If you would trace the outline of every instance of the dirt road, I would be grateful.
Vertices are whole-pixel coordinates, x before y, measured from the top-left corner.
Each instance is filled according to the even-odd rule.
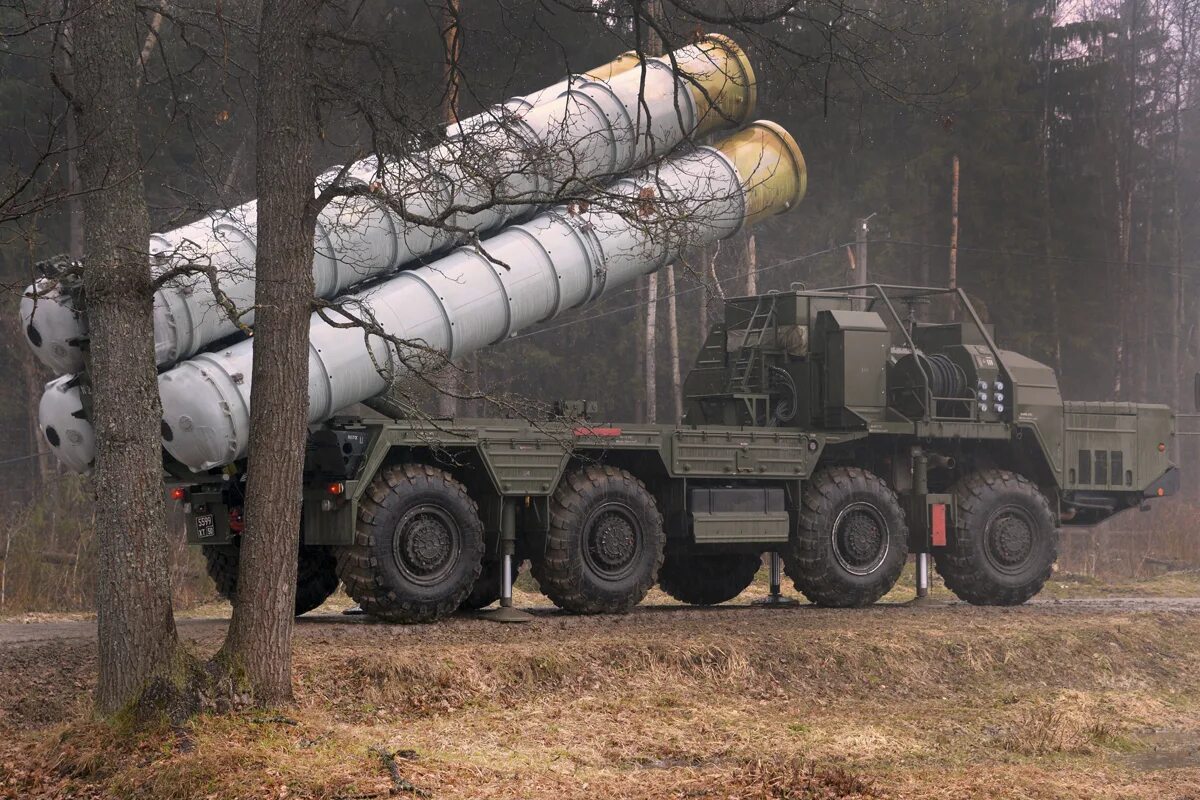
[[[885,613],[995,613],[1000,614],[1023,613],[1032,615],[1123,611],[1200,613],[1200,597],[1109,597],[1036,600],[1017,609],[976,609],[955,601],[939,601],[939,607],[913,610],[900,603],[882,603],[875,609]],[[48,619],[45,614],[33,619],[0,622],[0,648],[56,641],[90,639],[96,636],[96,624],[92,619]],[[683,623],[694,620],[737,619],[738,615],[838,613],[805,606],[789,609],[761,609],[746,605],[731,604],[713,608],[693,608],[676,605],[641,605],[626,619],[639,621],[644,617],[651,626],[667,620]],[[392,635],[420,637],[455,632],[486,639],[489,625],[475,615],[462,615],[438,624],[444,630],[435,634],[426,626],[397,626]],[[305,635],[331,626],[374,626],[393,627],[367,617],[343,615],[339,607],[312,612],[298,619],[299,630]],[[534,618],[533,623],[515,629],[537,631],[547,626],[600,626],[613,624],[614,617],[587,617],[573,618],[545,605],[524,607]],[[186,636],[206,637],[223,632],[228,622],[227,615],[177,618],[178,629]]]

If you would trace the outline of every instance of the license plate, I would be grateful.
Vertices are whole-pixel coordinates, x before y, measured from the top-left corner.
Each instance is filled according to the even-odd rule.
[[[195,519],[198,538],[210,538],[215,536],[215,523],[213,514],[197,515]]]

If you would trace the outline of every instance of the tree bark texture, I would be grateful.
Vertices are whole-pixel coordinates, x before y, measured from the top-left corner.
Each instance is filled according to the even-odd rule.
[[[173,618],[161,471],[160,406],[151,329],[153,286],[146,247],[150,231],[135,124],[138,115],[136,82],[141,20],[132,0],[94,0],[77,4],[73,27],[73,110],[79,142],[78,170],[86,222],[84,283],[90,330],[90,373],[96,440],[95,478],[97,543],[98,679],[95,701],[98,712],[111,713],[133,701],[151,677],[169,670],[180,652]]]
[[[646,422],[654,424],[657,420],[657,316],[658,294],[658,273],[650,273],[646,278],[645,334],[643,364],[645,372],[645,404]]]
[[[670,375],[674,418],[672,422],[679,422],[683,415],[683,402],[680,366],[679,338],[676,293],[675,269],[673,264],[667,266],[665,270],[667,301],[668,333],[668,349],[671,373]]]
[[[307,431],[309,318],[314,289],[311,269],[315,219],[313,150],[316,122],[310,76],[311,58],[309,44],[318,5],[314,0],[266,0],[261,11],[258,78],[256,189],[259,198],[255,342],[252,376],[253,394],[247,470],[247,493],[236,602],[228,636],[220,656],[243,680],[257,705],[276,705],[291,699],[291,651],[301,507],[301,480]]]
[[[459,105],[458,101],[461,73],[460,61],[461,49],[461,31],[458,23],[459,7],[458,0],[446,0],[441,22],[444,58],[444,92],[441,103],[440,121],[448,127],[459,122]],[[452,417],[460,415],[464,404],[459,401],[458,395],[467,394],[467,383],[463,365],[448,364],[442,369],[439,383],[438,408],[439,417]]]

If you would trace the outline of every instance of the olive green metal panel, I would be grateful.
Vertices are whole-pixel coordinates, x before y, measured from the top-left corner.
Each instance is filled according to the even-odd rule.
[[[1164,473],[1170,465],[1166,447],[1173,432],[1173,418],[1169,409],[1165,406],[1096,402],[1068,402],[1064,404],[1065,420],[1066,488],[1086,490],[1140,491]]]
[[[824,415],[828,425],[854,427],[856,420],[869,422],[883,419],[886,402],[886,368],[891,336],[881,317],[875,312],[843,310],[823,310],[818,313],[813,336],[813,348],[822,355],[824,363]]]
[[[790,523],[789,513],[784,512],[708,512],[691,514],[695,541],[701,544],[747,542],[787,542],[789,537]]]
[[[335,498],[327,493],[324,486],[306,489],[303,500],[302,540],[305,544],[316,545],[344,545],[353,543],[356,524],[357,501],[351,498]]]
[[[1137,460],[1138,470],[1135,477],[1135,487],[1140,488],[1146,487],[1156,480],[1173,465],[1171,459],[1173,442],[1175,434],[1175,418],[1171,409],[1165,405],[1138,404],[1138,453]]]
[[[703,428],[675,430],[671,438],[669,471],[676,476],[706,477],[713,476],[770,477],[790,478],[806,477],[810,474],[823,446],[823,438],[779,429],[738,429]]]
[[[569,458],[569,453],[564,442],[558,441],[550,436],[523,435],[510,438],[483,438],[480,443],[480,455],[500,492],[507,495],[547,495],[554,490]]]
[[[1014,421],[1018,428],[1034,436],[1057,483],[1061,486],[1064,482],[1064,437],[1063,404],[1056,375],[1051,368],[1020,354],[1001,350],[999,354],[1003,366],[1011,381]]]
[[[964,421],[919,421],[914,425],[899,425],[892,423],[872,426],[872,432],[904,433],[906,428],[913,430],[918,437],[929,439],[992,440],[1006,440],[1012,437],[1013,428],[1006,424]]]

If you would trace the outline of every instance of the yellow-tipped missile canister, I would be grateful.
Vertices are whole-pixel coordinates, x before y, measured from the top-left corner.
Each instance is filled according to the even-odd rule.
[[[311,320],[309,362],[309,419],[323,421],[351,404],[379,395],[429,348],[454,358],[501,341],[565,311],[591,304],[673,260],[684,250],[730,236],[746,224],[791,209],[804,196],[804,160],[791,135],[773,123],[757,122],[712,147],[702,147],[663,161],[642,174],[621,180],[589,202],[558,207],[521,224],[510,226],[475,247],[462,247],[437,261],[343,298],[343,307],[361,319],[371,319],[388,336],[366,335],[361,328],[330,324],[316,314]],[[160,376],[165,449],[188,468],[201,471],[233,462],[245,454],[248,438],[253,339],[182,362]]]
[[[752,224],[764,217],[786,211],[803,200],[807,189],[807,171],[804,156],[792,136],[778,124],[768,121],[758,121],[723,140],[717,147],[735,166],[746,182],[747,190],[746,224]]]
[[[666,154],[690,137],[745,123],[754,106],[754,73],[744,52],[726,36],[708,36],[665,57],[642,60],[628,53],[592,72],[598,77],[580,76],[465,120],[443,144],[424,152],[381,161],[372,157],[326,173],[318,182],[317,192],[336,179],[361,191],[335,199],[318,215],[312,267],[318,296],[331,299],[358,283],[397,270],[410,261],[450,248],[477,233],[496,230],[587,184],[603,183]],[[207,269],[171,278],[155,297],[154,337],[158,364],[166,367],[253,323],[257,212],[255,200],[153,237],[148,248],[157,273],[197,264]],[[27,337],[37,356],[61,375],[83,369],[81,345],[86,339],[86,317],[70,308],[72,296],[57,291],[53,280],[43,280],[28,289],[20,307]],[[208,274],[214,274],[228,304],[218,303]],[[235,323],[225,309],[229,303],[242,313]]]

